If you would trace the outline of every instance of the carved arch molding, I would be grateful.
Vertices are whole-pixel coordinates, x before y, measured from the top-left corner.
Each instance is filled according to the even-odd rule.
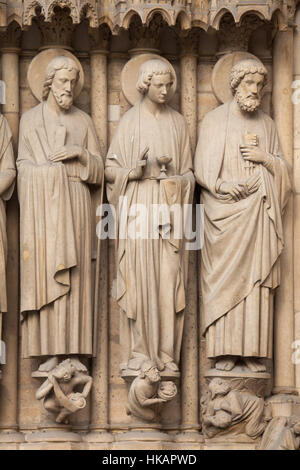
[[[73,23],[77,24],[86,18],[91,28],[96,28],[102,24],[107,24],[113,34],[117,34],[121,28],[128,29],[133,16],[138,15],[143,25],[148,27],[155,14],[159,13],[169,26],[178,25],[183,31],[195,27],[200,27],[206,30],[210,27],[218,29],[223,16],[227,13],[231,14],[236,24],[240,24],[246,14],[252,13],[257,15],[262,21],[271,21],[275,16],[280,29],[285,29],[293,20],[298,0],[256,0],[252,1],[238,0],[154,0],[147,2],[143,0],[21,0],[7,0],[0,3],[0,29],[5,30],[10,23],[14,21],[18,23],[22,29],[28,28],[32,23],[33,18],[39,15],[43,16],[45,22],[51,22],[57,7],[68,9]]]

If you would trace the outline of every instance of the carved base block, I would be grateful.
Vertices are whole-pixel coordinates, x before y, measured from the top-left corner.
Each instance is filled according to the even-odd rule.
[[[83,436],[83,440],[84,442],[93,443],[110,443],[114,441],[113,435],[111,433],[107,432],[97,432],[93,431]]]
[[[45,442],[64,442],[68,443],[77,442],[81,442],[82,438],[80,434],[74,433],[73,432],[61,429],[59,431],[58,429],[52,430],[51,429],[47,430],[39,431],[26,434],[26,441],[30,443]]]
[[[272,416],[274,418],[278,416],[282,416],[289,417],[293,415],[300,415],[300,397],[297,395],[285,394],[276,395],[272,396],[266,400],[266,404],[270,407]]]
[[[12,431],[14,432],[0,432],[0,445],[6,443],[19,443],[24,442],[24,434],[23,434],[20,432]]]
[[[194,431],[186,431],[178,433],[174,437],[174,441],[180,443],[202,443],[204,442],[204,438],[203,435],[198,432]]]

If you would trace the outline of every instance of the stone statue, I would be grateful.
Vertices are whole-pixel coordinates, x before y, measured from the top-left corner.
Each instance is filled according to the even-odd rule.
[[[170,64],[158,59],[147,60],[140,66],[137,86],[141,100],[124,115],[113,138],[106,161],[107,194],[110,202],[116,207],[117,219],[117,265],[116,298],[120,307],[121,322],[120,326],[121,362],[121,370],[139,370],[144,360],[153,360],[160,371],[164,370],[178,373],[178,366],[182,336],[185,304],[185,286],[187,278],[187,253],[184,239],[176,236],[175,224],[172,211],[169,219],[162,212],[156,220],[152,207],[170,208],[173,204],[181,207],[192,202],[194,183],[190,145],[187,127],[183,117],[166,104],[175,78]],[[138,221],[136,209],[143,207],[142,224]],[[137,230],[145,230],[141,235],[137,235]]]
[[[284,416],[277,416],[272,419],[266,428],[260,444],[259,450],[299,450],[300,446],[300,415],[293,415],[288,417]]]
[[[208,437],[212,437],[223,432],[224,435],[225,430],[233,432],[237,435],[245,434],[254,439],[260,436],[265,431],[266,423],[264,416],[264,399],[245,389],[239,390],[232,388],[230,381],[219,378],[213,378],[208,387],[209,390],[208,395],[202,402],[203,433]]]
[[[158,405],[169,401],[175,397],[177,393],[177,388],[173,381],[161,381],[161,377],[159,372],[155,363],[151,361],[146,361],[142,364],[139,376],[134,379],[130,387],[126,409],[127,415],[132,415],[145,421],[156,421],[158,410]]]
[[[87,373],[87,369],[77,359],[66,359],[49,372],[46,381],[41,385],[36,394],[36,398],[43,401],[44,408],[52,413],[58,413],[56,420],[57,423],[68,423],[68,416],[86,406],[86,399],[91,389],[92,383],[92,378]],[[75,391],[80,386],[84,387],[81,392]]]
[[[7,256],[7,244],[6,221],[6,201],[11,198],[14,188],[14,183],[16,175],[14,153],[13,155],[12,136],[7,119],[2,115],[0,115],[0,341],[2,338],[2,315],[7,312],[6,266]],[[2,346],[0,342],[0,359],[2,356]]]
[[[202,251],[201,274],[202,306],[208,357],[216,360],[215,369],[230,371],[240,357],[252,372],[265,371],[265,366],[258,358],[272,358],[273,298],[275,290],[280,285],[280,271],[279,258],[283,248],[283,236],[282,217],[291,189],[287,166],[282,156],[274,121],[259,109],[262,91],[267,79],[267,71],[259,61],[248,59],[237,63],[232,69],[229,81],[234,99],[207,114],[203,120],[195,157],[195,176],[202,188],[201,201],[204,205],[204,245]]]
[[[60,355],[78,355],[93,356],[93,320],[97,312],[93,312],[92,283],[92,269],[93,215],[91,194],[94,188],[100,188],[103,176],[103,163],[100,155],[97,137],[91,118],[84,112],[73,106],[74,90],[79,78],[79,69],[75,60],[66,56],[59,56],[48,62],[42,93],[42,102],[22,116],[20,127],[19,149],[17,162],[20,211],[21,290],[22,338],[22,353],[25,358],[42,356],[47,358],[46,362],[39,367],[40,372],[50,371],[58,364]]]

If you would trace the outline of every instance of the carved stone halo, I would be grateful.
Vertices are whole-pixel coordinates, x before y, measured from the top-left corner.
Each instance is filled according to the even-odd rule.
[[[229,82],[231,69],[237,62],[248,59],[254,59],[261,62],[257,57],[250,53],[242,51],[238,51],[227,54],[219,59],[217,63],[215,64],[212,75],[212,88],[215,95],[219,102],[224,103],[232,99],[232,94]]]
[[[173,73],[174,81],[169,94],[168,101],[170,101],[176,91],[177,83],[176,73],[173,67],[169,61],[163,57],[159,55],[151,53],[145,53],[137,56],[128,61],[125,65],[122,71],[121,76],[121,85],[122,91],[125,97],[130,104],[134,105],[141,99],[141,95],[136,88],[136,84],[138,79],[139,70],[142,64],[146,61],[156,59],[160,60],[164,62],[169,66]]]
[[[79,75],[79,79],[75,88],[74,95],[74,100],[79,95],[82,89],[84,81],[84,75],[82,67],[79,61],[73,54],[68,51],[64,49],[58,48],[52,48],[43,51],[33,58],[28,69],[27,78],[30,88],[34,96],[40,101],[42,101],[42,96],[43,84],[45,80],[46,73],[46,69],[51,60],[59,56],[66,56],[72,59],[76,62],[78,66],[80,71]]]

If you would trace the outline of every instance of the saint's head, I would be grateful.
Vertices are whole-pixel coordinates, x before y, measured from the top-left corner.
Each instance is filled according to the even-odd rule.
[[[238,62],[232,69],[230,76],[230,87],[235,98],[240,107],[243,111],[252,112],[256,111],[259,107],[261,103],[262,91],[267,81],[267,71],[263,64],[254,59],[249,59]]]
[[[145,360],[147,361],[144,361],[141,367],[140,376],[143,378],[147,377],[149,379],[150,383],[155,383],[160,381],[160,374],[157,368],[157,367],[156,363],[150,360]]]
[[[161,60],[157,59],[153,59],[147,61],[142,64],[139,70],[139,75],[138,80],[136,86],[137,90],[143,95],[147,95],[150,100],[158,104],[163,104],[167,102],[169,95],[174,79],[173,73],[168,64]]]
[[[53,59],[47,66],[45,81],[43,87],[42,100],[46,101],[52,94],[60,108],[67,110],[71,107],[73,102],[74,90],[79,78],[79,69],[75,61],[68,57],[64,56],[60,56]]]

